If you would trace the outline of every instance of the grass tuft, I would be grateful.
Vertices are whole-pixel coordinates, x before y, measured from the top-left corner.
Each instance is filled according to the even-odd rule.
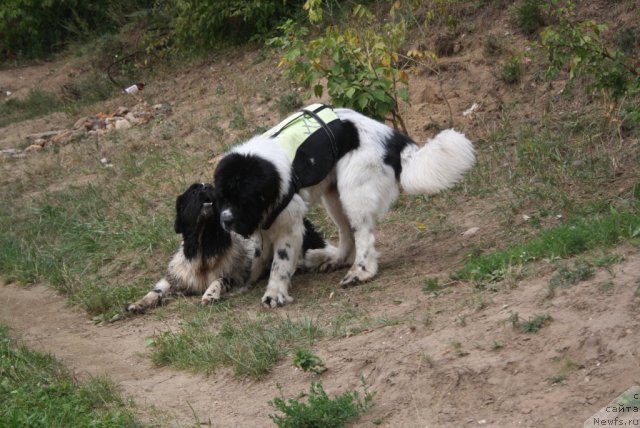
[[[295,349],[312,346],[315,340],[323,335],[322,331],[311,319],[293,320],[288,317],[282,317],[274,315],[259,315],[254,319],[235,316],[225,306],[220,305],[209,309],[202,309],[190,320],[183,324],[182,331],[177,333],[166,331],[156,336],[153,341],[152,360],[159,365],[168,365],[178,368],[210,373],[222,366],[231,366],[238,377],[259,378],[269,372],[274,365]],[[218,328],[211,328],[214,321]]]
[[[562,266],[554,273],[550,279],[549,284],[550,288],[567,288],[594,276],[595,271],[591,264],[585,260],[581,259],[578,259],[574,261],[573,267],[566,266]]]
[[[544,326],[551,322],[553,319],[550,315],[546,314],[539,314],[526,321],[519,324],[519,329],[521,332],[526,334],[531,333],[536,333]]]

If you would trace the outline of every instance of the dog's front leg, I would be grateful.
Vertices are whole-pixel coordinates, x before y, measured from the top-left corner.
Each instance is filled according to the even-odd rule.
[[[264,306],[272,308],[292,302],[293,298],[289,295],[288,291],[292,277],[296,269],[298,260],[302,246],[304,227],[302,221],[302,216],[285,216],[289,218],[285,221],[277,221],[272,227],[273,231],[269,231],[273,239],[273,258],[270,275],[266,291],[262,298],[262,302]]]
[[[229,280],[225,278],[217,278],[212,281],[207,289],[203,295],[201,299],[201,305],[207,305],[212,304],[221,300],[222,294],[228,292],[229,288]]]
[[[163,278],[157,282],[152,290],[140,300],[127,306],[127,311],[135,313],[143,313],[146,309],[155,307],[159,305],[164,297],[165,297],[171,292],[171,285],[166,278]]]

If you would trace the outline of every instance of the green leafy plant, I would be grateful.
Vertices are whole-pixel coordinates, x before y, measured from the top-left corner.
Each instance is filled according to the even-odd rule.
[[[321,374],[327,371],[323,361],[316,355],[304,349],[297,350],[295,355],[293,361],[294,366],[306,372],[310,371],[317,374]]]
[[[541,0],[524,0],[516,9],[516,21],[519,28],[527,34],[532,34],[545,24],[544,23],[542,4]]]
[[[346,427],[349,422],[366,411],[371,407],[374,395],[368,391],[363,382],[364,398],[361,400],[357,391],[349,391],[337,396],[332,399],[327,395],[321,383],[312,382],[308,396],[308,403],[301,402],[296,399],[285,399],[282,394],[268,403],[284,415],[275,414],[269,415],[273,422],[280,428],[337,428]]]
[[[514,84],[519,83],[521,79],[524,72],[522,57],[521,55],[514,55],[502,66],[500,74],[500,78],[506,83],[510,84]]]
[[[271,40],[267,43],[281,52],[280,66],[284,67],[284,75],[307,88],[312,88],[314,94],[319,97],[326,90],[336,106],[350,107],[378,119],[390,119],[393,125],[407,131],[397,109],[399,101],[408,101],[407,83],[408,75],[398,67],[399,56],[398,50],[405,39],[406,25],[403,20],[393,20],[380,24],[369,10],[361,5],[356,5],[352,11],[351,26],[345,28],[335,25],[330,25],[325,28],[323,35],[307,42],[306,38],[310,33],[310,29],[290,20],[281,26],[282,35]],[[305,6],[312,24],[319,23],[323,16],[322,1],[308,1]]]
[[[607,29],[607,25],[591,20],[575,22],[573,3],[569,2],[564,7],[559,7],[557,2],[551,2],[555,7],[551,8],[551,13],[558,23],[547,28],[541,34],[543,46],[547,49],[550,63],[547,73],[548,77],[553,78],[565,68],[569,66],[569,78],[571,82],[580,77],[585,78],[591,91],[602,90],[617,100],[626,95],[638,95],[640,91],[640,71],[637,64],[633,64],[633,57],[620,50],[608,45],[603,35]]]

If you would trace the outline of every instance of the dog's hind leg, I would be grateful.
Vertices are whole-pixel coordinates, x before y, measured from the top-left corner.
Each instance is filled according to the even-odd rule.
[[[139,313],[143,313],[146,309],[155,307],[159,305],[164,297],[165,297],[171,292],[171,285],[165,277],[155,284],[154,288],[141,299],[136,302],[129,305],[126,308],[128,312]]]
[[[325,248],[319,249],[308,250],[304,259],[304,264],[305,268],[322,272],[329,272],[353,263],[354,249],[354,238],[349,220],[344,212],[338,191],[335,187],[327,191],[323,196],[323,204],[327,212],[338,228],[339,234],[339,240],[338,247],[327,245]]]
[[[355,260],[352,266],[340,283],[341,287],[345,288],[370,279],[376,275],[378,267],[377,258],[378,254],[374,247],[375,241],[374,228],[375,230],[375,222],[371,216],[365,216],[353,226],[354,232],[356,251]]]

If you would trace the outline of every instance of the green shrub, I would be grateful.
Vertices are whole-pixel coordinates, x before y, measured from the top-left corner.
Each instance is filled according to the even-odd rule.
[[[541,4],[541,0],[525,0],[516,8],[516,19],[518,27],[527,34],[532,34],[545,24],[542,13]]]
[[[169,19],[175,41],[180,48],[198,51],[263,37],[271,32],[282,20],[292,16],[302,6],[303,0],[272,0],[266,1],[244,0],[218,0],[211,2],[196,0],[180,0],[165,3],[163,12]]]
[[[332,399],[328,397],[321,384],[312,382],[308,396],[308,404],[300,402],[296,399],[285,400],[283,396],[279,397],[268,403],[273,407],[283,413],[285,416],[271,415],[269,416],[279,428],[337,428],[346,427],[348,422],[368,410],[373,399],[373,394],[367,392],[366,387],[364,399],[360,401],[359,394],[355,391],[346,392]]]
[[[332,103],[337,106],[352,108],[377,119],[389,119],[404,130],[404,125],[398,113],[398,101],[408,101],[407,83],[408,75],[399,68],[399,48],[405,40],[406,22],[402,19],[390,19],[382,23],[367,9],[361,5],[356,5],[353,9],[349,27],[334,25],[327,26],[323,35],[307,42],[309,29],[289,19],[281,28],[282,36],[269,40],[268,45],[279,49],[285,76],[307,88],[312,88],[314,95],[320,97],[326,89],[331,99]],[[322,18],[322,1],[308,1],[309,18],[312,24],[317,24]]]
[[[502,80],[506,83],[510,84],[514,84],[519,83],[521,79],[524,71],[522,60],[520,56],[517,55],[512,57],[509,61],[502,66],[500,76]]]
[[[10,57],[31,58],[41,56],[47,56],[63,47],[70,40],[102,34],[116,29],[128,13],[152,5],[153,0],[109,0],[102,2],[94,2],[83,0],[3,0],[0,5],[0,60]]]

